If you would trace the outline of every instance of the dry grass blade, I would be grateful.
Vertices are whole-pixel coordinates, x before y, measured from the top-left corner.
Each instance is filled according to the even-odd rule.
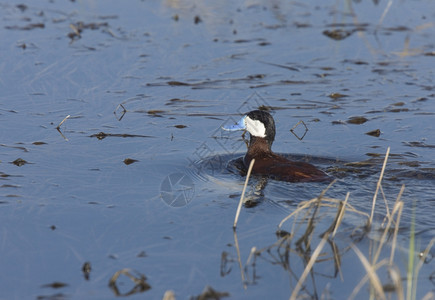
[[[397,218],[394,233],[392,243],[391,253],[390,258],[390,265],[392,265],[394,260],[394,255],[397,241],[397,237],[399,228],[400,220],[403,209],[403,202],[399,202],[395,205],[394,210],[398,204],[398,206],[400,206],[398,210]]]
[[[391,216],[389,207],[387,199],[383,190],[383,188],[381,184],[380,186],[380,190],[382,197],[384,201],[386,211],[386,215],[384,219],[385,221],[385,218],[390,218]]]
[[[376,267],[372,266],[364,255],[355,245],[351,244],[351,247],[357,255],[364,267],[366,271],[371,283],[378,295],[380,299],[386,299],[385,293],[384,293],[382,285],[379,278],[376,273],[375,268]],[[354,293],[348,298],[353,298]]]
[[[370,218],[368,221],[367,227],[370,229],[373,218],[375,208],[376,200],[381,184],[381,183],[384,173],[390,150],[390,146],[389,148],[388,146],[384,161],[380,176],[379,180],[378,181],[375,193],[373,198],[372,205],[372,209],[371,213]]]
[[[329,235],[327,233],[322,239],[314,251],[303,272],[289,299],[293,300],[297,299],[297,296],[299,292],[302,287],[302,285],[307,277],[318,257],[324,246],[327,241]]]
[[[68,115],[59,123],[59,125],[55,128],[58,130],[60,130],[61,125],[69,118],[72,116]]]
[[[388,204],[385,198],[385,203],[387,210],[387,214],[384,218],[383,223],[382,221],[381,227],[384,227],[385,223],[387,220],[387,219],[391,217],[391,216],[388,209]],[[394,205],[396,205],[400,200],[405,188],[405,185],[402,185],[401,189],[397,197]],[[381,189],[382,191],[382,186]]]
[[[310,206],[312,201],[317,201],[317,199],[313,199],[313,200],[301,203],[296,210],[291,213],[282,220],[278,226],[278,229],[281,230],[282,225],[289,219],[294,215],[300,212],[307,207],[309,207]]]
[[[244,186],[240,200],[238,206],[234,222],[233,227],[233,229],[236,229],[239,216],[241,209],[242,204],[246,189],[249,179],[253,166],[255,162],[255,159],[252,159],[249,166]]]
[[[384,230],[380,240],[378,248],[374,256],[373,261],[374,265],[377,261],[379,257],[384,244],[386,240],[387,235],[390,230],[394,215],[398,212],[402,212],[403,202],[398,202],[394,207],[393,211],[392,212],[391,218],[388,219],[388,221],[387,225]],[[398,220],[400,220],[400,215],[397,216]],[[398,228],[398,224],[396,224],[396,228]]]
[[[305,208],[311,205],[312,202],[320,202],[320,201],[329,189],[337,180],[335,178],[328,186],[328,187],[323,190],[318,197],[302,204],[297,209],[282,220],[278,226],[279,230],[280,230],[283,224],[294,215],[296,214]]]
[[[341,208],[339,216],[333,232],[332,234],[332,238],[334,238],[337,230],[338,230],[339,225],[340,225],[345,213],[346,207],[350,193],[348,192],[347,192],[344,203],[343,204]]]

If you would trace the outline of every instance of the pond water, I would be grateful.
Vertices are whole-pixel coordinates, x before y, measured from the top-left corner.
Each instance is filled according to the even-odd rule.
[[[294,239],[302,238],[311,218],[291,219],[282,225],[281,237],[276,235],[279,223],[302,203],[318,196],[329,183],[288,183],[252,177],[246,192],[254,205],[243,206],[235,233],[232,226],[245,178],[231,163],[247,150],[240,134],[223,132],[220,126],[237,121],[242,114],[259,107],[271,110],[278,129],[273,151],[313,163],[338,179],[325,193],[327,199],[344,200],[347,195],[356,212],[347,211],[335,237],[328,242],[299,293],[300,297],[331,299],[348,298],[367,273],[351,245],[355,245],[370,261],[370,252],[378,247],[385,214],[390,213],[403,184],[403,205],[396,244],[390,236],[379,259],[389,259],[392,245],[397,244],[394,262],[405,286],[408,263],[428,246],[435,235],[433,217],[435,210],[435,4],[431,1],[223,1],[80,1],[0,1],[0,88],[0,267],[1,299],[106,299],[118,297],[161,299],[171,289],[178,300],[195,297],[205,291],[233,299],[289,299],[310,258],[338,211],[323,205],[318,213],[308,212],[315,224],[310,245],[289,241],[282,232],[292,232]],[[416,294],[418,299],[435,290],[435,250],[430,249],[417,277]],[[388,147],[391,148],[376,205],[371,232],[362,229],[371,213],[372,201]],[[384,264],[378,275],[386,291],[392,281]],[[371,289],[366,282],[354,299],[367,299]],[[109,281],[119,270],[121,275],[109,285]],[[410,237],[415,238],[415,249],[410,248]],[[394,299],[400,291],[390,292]]]

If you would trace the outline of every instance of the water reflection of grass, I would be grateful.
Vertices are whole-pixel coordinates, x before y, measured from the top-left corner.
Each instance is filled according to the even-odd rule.
[[[365,270],[363,277],[355,286],[350,295],[340,295],[354,300],[360,294],[361,289],[368,284],[370,299],[387,299],[387,293],[395,293],[398,299],[416,299],[417,286],[419,273],[435,241],[435,238],[431,240],[424,251],[420,253],[415,253],[415,223],[414,217],[411,223],[408,251],[408,263],[406,276],[402,276],[399,266],[396,262],[395,257],[396,250],[399,246],[397,240],[404,203],[401,198],[405,188],[403,184],[391,211],[382,188],[382,181],[389,154],[388,148],[372,202],[371,214],[355,209],[349,202],[349,192],[343,200],[325,197],[325,193],[333,186],[333,182],[316,198],[299,204],[297,208],[280,222],[277,233],[279,238],[275,243],[262,249],[252,248],[246,265],[242,267],[236,235],[235,240],[242,279],[245,286],[256,283],[257,276],[256,272],[257,258],[261,257],[270,263],[282,266],[297,282],[292,289],[291,299],[297,299],[307,296],[314,299],[319,299],[319,294],[316,289],[316,278],[320,275],[334,279],[340,276],[343,282],[342,268],[342,261],[343,255],[352,250]],[[375,213],[376,201],[380,191],[385,203],[385,215],[382,224],[376,224],[373,219]],[[299,257],[305,268],[299,277],[294,270],[294,257]],[[334,272],[329,275],[320,273],[321,265],[326,262],[332,263]],[[338,239],[337,234],[345,215],[348,222],[353,225],[342,228]],[[362,242],[369,242],[368,250],[356,245]],[[333,220],[326,223],[320,221],[330,215],[334,216]],[[431,299],[435,296],[433,292],[428,292],[423,299]],[[311,278],[313,288],[311,290],[306,283],[307,278]],[[283,229],[288,222],[292,225],[288,231]],[[388,241],[390,251],[385,249]],[[318,240],[316,247],[313,246],[315,240]],[[328,244],[330,251],[324,249]],[[321,297],[328,297],[322,292]]]

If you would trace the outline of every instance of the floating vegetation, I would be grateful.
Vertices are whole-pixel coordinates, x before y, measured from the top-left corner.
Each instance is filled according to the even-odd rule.
[[[45,28],[45,24],[43,23],[33,23],[23,26],[13,25],[15,26],[5,26],[6,29],[13,30],[20,30],[27,31],[39,28],[41,29]]]
[[[26,148],[21,146],[12,146],[4,144],[0,144],[1,147],[5,147],[10,148],[22,150],[23,152],[27,152],[30,151]]]
[[[129,158],[125,158],[127,159],[123,159],[125,160],[123,161],[125,165],[129,165],[134,163],[139,161],[134,159]]]
[[[148,109],[147,114],[154,116],[161,117],[161,114],[167,112],[163,110],[149,110]]]
[[[349,96],[344,94],[338,93],[330,93],[332,94],[328,95],[330,98],[335,100],[347,97]]]
[[[413,141],[411,142],[403,142],[404,145],[411,147],[429,148],[435,148],[435,145],[431,144],[426,144],[425,142]]]
[[[334,40],[338,40],[336,41],[342,40],[348,37],[353,33],[356,31],[354,30],[336,29],[332,30],[324,30],[323,33],[326,36]]]
[[[188,86],[191,84],[187,83],[178,81],[169,81],[166,83],[170,86]]]
[[[365,133],[365,134],[376,137],[379,137],[381,133],[380,129],[376,129],[371,131]]]
[[[90,137],[95,137],[100,140],[102,140],[107,137],[115,137],[130,138],[135,137],[150,138],[154,136],[141,135],[129,134],[120,134],[112,133],[98,132],[100,133],[90,135]]]
[[[19,158],[11,162],[13,164],[19,167],[23,166],[24,165],[29,163],[25,160],[21,158]]]
[[[40,287],[46,288],[50,288],[57,289],[62,288],[68,286],[68,284],[61,282],[52,282],[54,283],[45,284]]]
[[[81,38],[81,36],[82,32],[86,29],[95,30],[99,29],[103,27],[105,28],[109,27],[107,22],[96,23],[90,22],[92,23],[86,23],[79,21],[80,22],[70,24],[70,28],[73,32],[68,33],[68,37],[73,41],[73,40]]]
[[[368,119],[362,116],[353,116],[355,117],[350,117],[347,121],[348,124],[353,124],[358,125],[363,124],[368,121]]]
[[[84,275],[85,280],[89,280],[90,276],[91,268],[92,270],[90,262],[85,262],[82,267],[83,277]]]

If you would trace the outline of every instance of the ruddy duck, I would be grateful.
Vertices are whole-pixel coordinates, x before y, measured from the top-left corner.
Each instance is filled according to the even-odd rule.
[[[252,171],[253,174],[264,175],[273,179],[284,181],[293,182],[325,181],[331,179],[325,173],[308,163],[303,162],[291,161],[283,157],[272,152],[271,147],[274,140],[276,131],[274,119],[268,112],[259,110],[254,110],[245,115],[237,124],[221,127],[225,130],[229,131],[244,130],[249,132],[250,136],[250,140],[247,152],[243,159],[243,163],[246,169],[247,169],[252,159],[256,159]]]

